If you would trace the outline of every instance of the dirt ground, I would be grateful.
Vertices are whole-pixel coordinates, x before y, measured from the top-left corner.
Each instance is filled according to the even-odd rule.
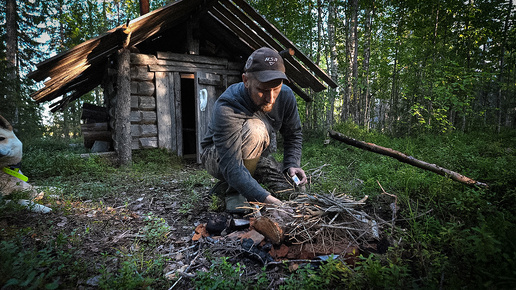
[[[280,277],[284,267],[268,255],[273,248],[279,251],[281,246],[273,246],[265,240],[259,247],[264,249],[260,254],[242,246],[240,240],[230,241],[211,236],[194,241],[195,228],[216,217],[225,217],[230,221],[231,215],[211,210],[212,200],[209,195],[210,186],[198,184],[193,188],[202,198],[186,212],[183,203],[177,198],[184,198],[185,187],[181,179],[202,168],[194,163],[185,166],[181,175],[170,180],[164,180],[152,187],[136,183],[128,185],[128,190],[114,197],[97,200],[70,201],[60,197],[46,196],[41,202],[52,208],[52,212],[45,214],[33,213],[26,210],[9,211],[0,214],[0,240],[11,238],[13,234],[24,230],[31,235],[23,237],[22,243],[39,248],[65,234],[64,248],[72,249],[76,259],[89,266],[72,282],[63,277],[63,282],[81,289],[97,288],[99,278],[99,269],[104,268],[115,272],[121,265],[121,256],[141,254],[144,260],[160,256],[169,258],[164,266],[163,277],[171,282],[178,282],[173,286],[177,289],[188,288],[196,271],[207,271],[211,264],[210,260],[218,256],[226,256],[231,261],[246,264],[246,275],[253,277],[257,275],[266,263],[271,277]],[[377,200],[375,206],[368,206],[367,211],[373,215],[382,215],[386,219],[390,219],[389,198],[381,197],[386,200]],[[386,249],[386,240],[371,241],[368,247],[355,246],[360,250],[353,255]],[[314,257],[291,257],[290,260],[310,259]],[[169,227],[163,233],[163,219]],[[203,254],[209,248],[210,258]]]

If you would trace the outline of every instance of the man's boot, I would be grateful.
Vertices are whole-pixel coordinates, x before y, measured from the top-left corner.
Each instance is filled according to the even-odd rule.
[[[250,204],[248,203],[246,198],[231,188],[228,188],[228,192],[227,190],[226,194],[225,202],[226,206],[226,211],[230,213],[247,213],[251,211],[240,207],[250,207]],[[244,159],[243,161],[244,165],[248,170],[251,174],[253,176],[257,166],[260,157],[250,159]]]

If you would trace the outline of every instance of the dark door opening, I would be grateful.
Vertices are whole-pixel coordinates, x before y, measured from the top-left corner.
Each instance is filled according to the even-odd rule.
[[[182,122],[183,152],[183,157],[196,157],[196,124],[195,95],[195,91],[194,74],[181,74],[181,100]]]

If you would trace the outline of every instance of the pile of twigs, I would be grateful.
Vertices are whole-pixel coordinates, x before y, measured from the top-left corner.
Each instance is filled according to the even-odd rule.
[[[281,222],[284,226],[286,238],[295,243],[303,244],[316,242],[330,244],[334,241],[340,242],[346,240],[355,245],[367,245],[368,241],[380,239],[379,222],[361,210],[356,209],[365,204],[368,197],[367,195],[362,199],[357,201],[343,194],[336,195],[332,194],[302,194],[292,200],[284,202],[282,206],[274,207],[269,207],[265,213],[278,221],[278,212],[282,218]]]

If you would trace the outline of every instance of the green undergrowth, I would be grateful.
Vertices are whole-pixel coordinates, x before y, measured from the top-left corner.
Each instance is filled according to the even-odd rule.
[[[371,274],[371,267],[380,267],[379,277],[393,265],[385,257],[395,257],[397,267],[402,267],[404,274],[399,277],[399,285],[393,284],[392,288],[400,287],[437,288],[441,287],[510,288],[516,287],[516,218],[514,209],[516,199],[516,131],[499,134],[490,134],[485,132],[465,133],[453,133],[446,135],[423,135],[412,137],[392,138],[376,133],[368,133],[353,125],[345,124],[337,127],[337,131],[346,136],[359,140],[395,150],[422,161],[440,166],[475,180],[488,184],[488,188],[480,186],[470,186],[454,181],[449,178],[401,162],[393,158],[360,149],[333,139],[325,146],[325,138],[315,137],[305,138],[303,157],[304,170],[309,172],[322,166],[326,171],[311,182],[310,191],[318,193],[346,193],[359,199],[368,194],[371,204],[384,193],[396,196],[400,208],[398,215],[400,230],[394,231],[397,242],[393,243],[386,254],[369,256],[367,262],[354,270],[354,277]],[[380,284],[369,281],[366,286],[384,287]]]

